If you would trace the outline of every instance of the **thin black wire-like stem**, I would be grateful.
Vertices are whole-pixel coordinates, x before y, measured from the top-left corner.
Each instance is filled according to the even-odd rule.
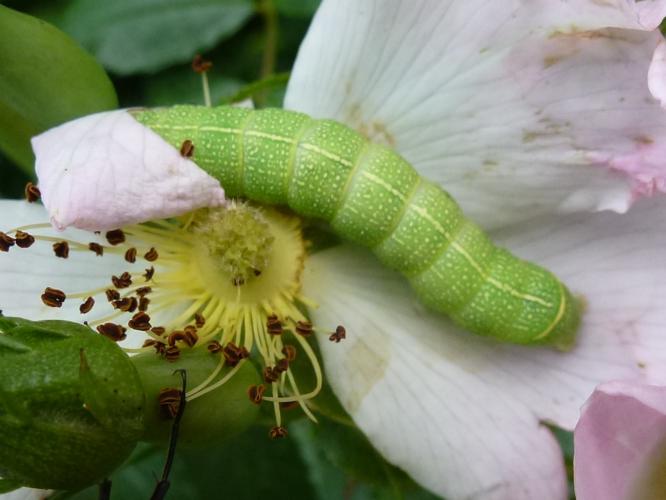
[[[179,406],[172,425],[167,455],[161,478],[156,485],[150,500],[162,500],[166,497],[170,484],[168,479],[172,467],[176,449],[180,424],[185,409],[186,401],[187,375],[185,369],[180,369],[173,372],[180,374],[182,381],[182,386]]]
[[[107,477],[101,482],[99,484],[99,493],[98,500],[110,500],[112,483]]]

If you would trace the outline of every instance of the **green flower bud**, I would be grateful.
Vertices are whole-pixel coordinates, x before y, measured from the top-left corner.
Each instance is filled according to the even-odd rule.
[[[248,387],[261,383],[259,373],[250,362],[244,362],[232,377],[222,385],[198,397],[189,397],[180,426],[178,447],[208,446],[219,443],[232,436],[241,432],[254,423],[259,416],[260,407],[250,401],[248,394]],[[146,430],[142,440],[164,443],[168,441],[172,420],[167,417],[164,406],[160,407],[159,397],[161,390],[168,388],[181,389],[181,379],[176,370],[185,369],[187,373],[187,382],[188,394],[211,375],[220,361],[220,354],[214,355],[201,348],[183,349],[177,361],[169,362],[153,353],[142,354],[131,358],[142,380],[146,396],[145,416]],[[230,368],[224,367],[216,378],[221,379],[229,372]]]
[[[144,393],[136,370],[125,353],[113,342],[82,325],[64,321],[33,321],[0,316],[0,476],[23,485],[51,489],[77,489],[98,482],[109,474],[129,456],[143,431]]]

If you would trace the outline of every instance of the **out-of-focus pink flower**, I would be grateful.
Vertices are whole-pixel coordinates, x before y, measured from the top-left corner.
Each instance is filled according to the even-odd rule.
[[[611,382],[599,386],[584,406],[580,420],[575,429],[575,489],[578,500],[655,500],[666,499],[666,387],[624,382]]]

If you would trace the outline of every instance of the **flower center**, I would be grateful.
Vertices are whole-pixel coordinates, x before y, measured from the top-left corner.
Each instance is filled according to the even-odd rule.
[[[56,257],[68,258],[71,251],[93,252],[98,255],[121,254],[129,269],[92,290],[73,292],[48,287],[41,296],[42,302],[53,307],[61,307],[65,300],[80,299],[80,313],[88,314],[97,303],[107,301],[110,308],[109,313],[87,322],[100,333],[116,341],[124,340],[129,332],[147,336],[142,348],[125,350],[132,352],[154,351],[168,362],[178,359],[181,349],[204,348],[220,359],[217,366],[207,379],[187,393],[188,400],[193,400],[222,385],[252,356],[262,364],[264,384],[248,388],[249,400],[257,405],[266,400],[273,405],[276,423],[270,434],[273,438],[287,435],[281,423],[281,406],[299,405],[310,418],[315,419],[307,404],[322,388],[322,372],[315,353],[306,338],[316,330],[301,310],[303,305],[313,305],[300,294],[300,281],[305,255],[305,243],[302,236],[300,220],[273,209],[255,207],[245,203],[231,203],[227,208],[199,210],[177,218],[135,225],[106,233],[107,245],[100,241],[86,243],[26,233],[46,225],[33,225],[13,230],[14,238],[3,232],[7,249],[15,244],[24,249],[36,241],[45,240],[51,243]],[[300,354],[307,358],[314,374],[314,386],[303,393],[289,365]],[[344,328],[339,326],[330,338],[333,342],[344,338]],[[222,375],[224,366],[231,368]]]

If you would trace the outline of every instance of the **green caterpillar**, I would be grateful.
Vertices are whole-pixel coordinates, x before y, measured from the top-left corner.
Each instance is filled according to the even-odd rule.
[[[495,246],[477,225],[465,218],[457,203],[437,185],[421,177],[409,163],[391,149],[371,142],[350,128],[331,120],[316,120],[304,114],[277,109],[252,110],[234,107],[177,106],[152,110],[132,110],[136,119],[156,132],[177,149],[188,139],[195,145],[194,162],[220,182],[229,197],[243,197],[263,204],[287,206],[301,216],[322,219],[341,237],[371,249],[383,264],[405,275],[421,301],[430,308],[446,314],[464,329],[501,340],[521,344],[551,344],[564,349],[572,345],[580,320],[580,306],[567,289],[551,272],[518,258]]]

